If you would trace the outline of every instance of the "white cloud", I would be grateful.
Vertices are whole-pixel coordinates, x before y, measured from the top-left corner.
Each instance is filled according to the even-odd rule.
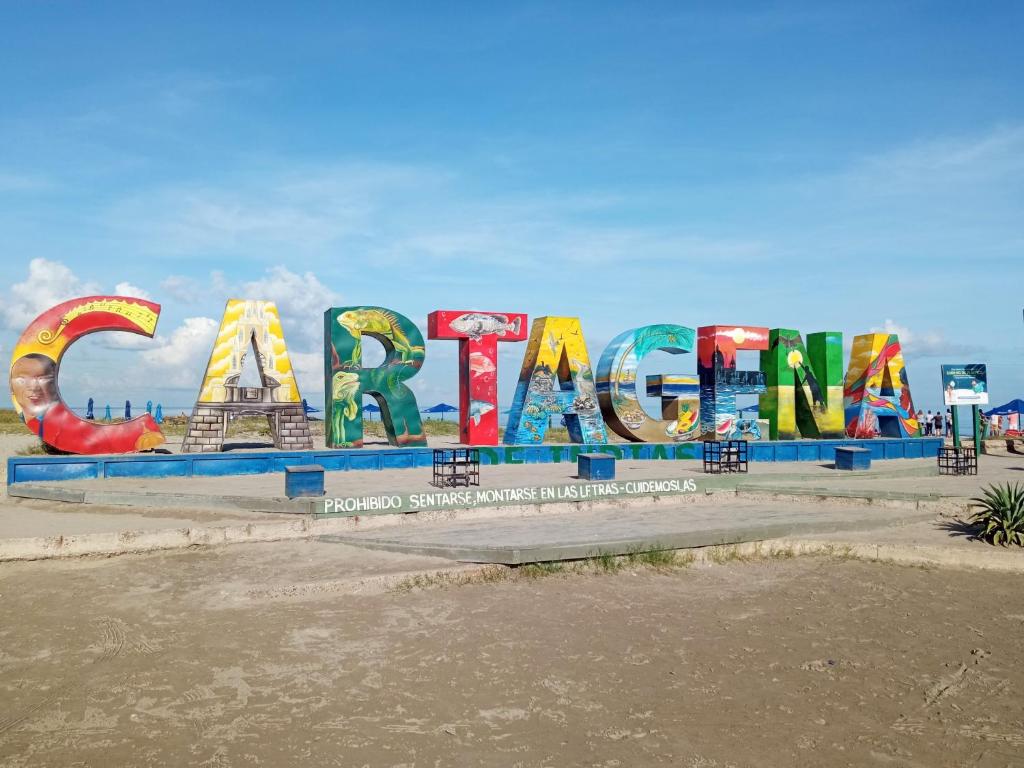
[[[149,366],[147,373],[153,381],[159,381],[161,387],[195,387],[197,391],[219,327],[219,321],[206,317],[192,317],[187,319],[167,336],[158,335],[154,340],[156,346],[142,351],[142,358]]]
[[[113,293],[115,295],[136,298],[152,301],[151,295],[145,290],[128,282],[120,282],[116,284]]]
[[[202,289],[198,281],[189,277],[177,275],[170,275],[162,280],[160,284],[161,291],[169,295],[179,302],[185,304],[192,304],[197,302],[200,298]]]
[[[301,395],[305,398],[312,399],[314,395],[322,395],[324,391],[324,360],[322,352],[302,352],[289,349],[289,355],[298,384]]]
[[[311,344],[317,349],[322,344],[323,332],[323,312],[340,301],[340,295],[322,283],[312,272],[294,273],[284,266],[278,265],[268,270],[263,278],[242,284],[239,298],[275,301],[281,316],[287,342],[290,347],[305,348]]]
[[[967,355],[985,352],[985,347],[978,345],[966,345],[953,342],[946,338],[942,332],[933,330],[922,332],[917,332],[890,319],[886,319],[882,327],[872,327],[871,333],[897,334],[905,354],[921,357],[938,357],[954,355]]]
[[[58,304],[73,298],[100,293],[100,287],[94,283],[79,279],[69,267],[62,263],[41,258],[34,258],[29,263],[28,277],[25,281],[11,285],[7,298],[0,310],[5,326],[19,332],[43,312]]]

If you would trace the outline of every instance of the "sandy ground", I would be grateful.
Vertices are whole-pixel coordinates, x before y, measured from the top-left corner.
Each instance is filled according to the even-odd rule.
[[[402,567],[399,557],[315,541],[102,560],[16,564],[0,567],[0,761],[9,766],[73,765],[606,766],[1024,766],[1024,642],[1024,578],[965,571],[921,569],[821,558],[742,563],[661,573],[649,569],[354,595],[340,588],[345,573]]]

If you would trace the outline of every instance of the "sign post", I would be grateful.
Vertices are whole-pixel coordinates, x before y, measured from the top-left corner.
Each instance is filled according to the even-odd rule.
[[[987,388],[987,372],[985,364],[941,365],[944,404],[951,408],[954,446],[959,448],[961,443],[958,414],[958,405],[970,405],[972,409],[973,424],[972,430],[976,452],[980,450],[983,433],[980,418],[980,406],[988,404],[989,400]]]

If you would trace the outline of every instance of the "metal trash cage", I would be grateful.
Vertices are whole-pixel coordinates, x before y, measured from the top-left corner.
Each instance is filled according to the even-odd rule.
[[[748,443],[744,440],[726,440],[724,441],[703,441],[703,471],[710,474],[733,473],[748,473]]]
[[[964,447],[946,446],[939,449],[938,458],[939,475],[977,475],[977,453],[974,447]]]
[[[455,448],[451,449],[433,449],[433,477],[431,484],[437,487],[476,486],[480,485],[479,458],[479,450],[475,448]]]

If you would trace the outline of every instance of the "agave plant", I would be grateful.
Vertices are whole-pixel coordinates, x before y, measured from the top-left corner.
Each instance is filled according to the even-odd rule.
[[[978,510],[972,515],[971,522],[982,527],[980,537],[994,544],[1005,546],[1013,545],[1024,546],[1024,489],[1015,482],[1012,486],[1008,482],[1003,486],[993,485],[984,490],[982,498],[972,498],[973,506]]]

